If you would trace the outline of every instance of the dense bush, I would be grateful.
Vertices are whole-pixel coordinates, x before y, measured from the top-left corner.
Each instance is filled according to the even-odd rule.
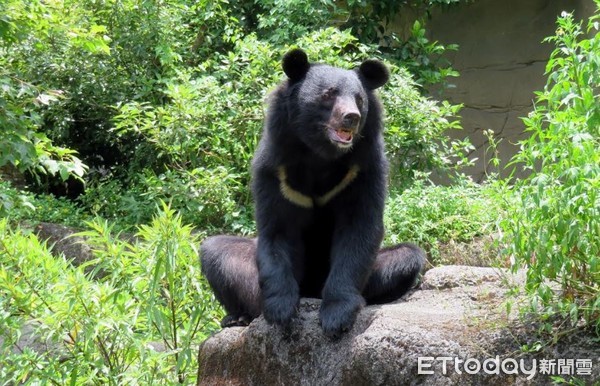
[[[599,31],[600,7],[585,29],[569,13],[559,17],[556,35],[548,39],[557,45],[547,65],[548,82],[544,90],[538,93],[534,111],[524,120],[530,137],[522,143],[522,149],[513,161],[523,165],[531,171],[531,176],[517,184],[516,191],[521,201],[504,225],[510,239],[510,251],[513,255],[515,268],[527,268],[526,290],[532,301],[533,309],[545,316],[556,315],[568,317],[574,325],[583,320],[600,332],[600,99],[597,94],[600,89],[600,35]]]
[[[400,190],[411,185],[415,178],[434,171],[440,172],[450,170],[454,166],[463,165],[466,161],[465,155],[472,146],[468,140],[451,140],[443,135],[449,130],[461,130],[460,122],[456,118],[461,106],[443,102],[438,102],[420,95],[414,83],[404,69],[393,66],[390,85],[381,92],[381,96],[386,112],[386,126],[385,130],[386,151],[391,164],[390,173],[392,187]]]
[[[463,242],[467,243],[480,236],[488,236],[496,232],[496,223],[506,210],[506,206],[496,195],[492,186],[482,186],[474,183],[467,179],[463,179],[455,185],[447,187],[433,185],[422,179],[418,179],[414,185],[401,192],[397,191],[392,191],[388,200],[384,217],[386,232],[385,244],[394,244],[405,241],[413,242],[425,248],[428,254],[430,263],[434,266],[440,264],[455,264],[460,263],[461,256],[454,257],[455,260],[441,260],[440,250],[443,245],[450,242]],[[494,263],[492,256],[489,263]]]
[[[67,148],[76,149],[91,171],[85,176],[87,195],[80,200],[92,213],[111,218],[128,218],[133,225],[149,220],[157,199],[165,199],[183,213],[185,220],[208,228],[250,232],[251,222],[248,167],[263,121],[264,102],[268,93],[282,78],[278,59],[294,44],[307,49],[312,59],[351,68],[367,57],[381,57],[393,68],[394,81],[383,93],[388,113],[390,155],[398,161],[393,173],[394,183],[405,184],[416,170],[428,170],[448,165],[454,147],[435,141],[444,130],[458,126],[449,117],[457,112],[456,106],[439,105],[422,97],[418,85],[441,81],[454,72],[438,59],[448,47],[426,40],[422,23],[416,22],[411,36],[400,38],[388,26],[402,6],[414,7],[422,17],[434,6],[453,2],[387,1],[372,5],[361,2],[296,2],[244,0],[231,5],[228,1],[171,2],[139,1],[25,2],[8,0],[5,15],[0,21],[1,81],[7,103],[0,124],[10,129],[8,147],[0,149],[0,163],[11,162],[27,170],[44,161],[47,171],[58,171],[64,179],[69,173],[81,176],[85,167]],[[52,179],[29,182],[40,191],[52,190]],[[413,82],[401,66],[407,66],[419,83]],[[229,182],[226,189],[214,183],[218,178]],[[53,156],[38,157],[42,148]]]
[[[357,1],[336,2],[329,0],[310,1],[304,0],[298,1],[264,0],[252,2],[252,12],[246,12],[246,19],[253,28],[260,39],[266,40],[279,46],[289,44],[325,26],[334,27],[342,31],[348,31],[363,44],[375,45],[387,61],[397,64],[409,69],[420,86],[444,82],[447,77],[458,75],[441,55],[447,50],[457,50],[457,45],[444,46],[438,42],[430,42],[425,35],[424,21],[432,8],[442,6],[448,7],[462,0],[434,0],[430,1],[412,0],[387,0],[375,2]],[[409,36],[401,36],[395,31],[393,23],[403,12],[409,10],[417,15]]]
[[[20,73],[19,68],[24,64],[15,53],[23,48],[27,36],[42,36],[49,37],[60,34],[66,47],[87,54],[99,51],[107,47],[102,40],[97,38],[96,31],[68,30],[62,19],[56,14],[44,16],[42,12],[44,6],[35,2],[8,1],[3,3],[2,17],[0,19],[0,127],[2,140],[0,142],[0,166],[11,165],[22,172],[28,170],[34,173],[47,173],[65,181],[71,174],[81,179],[86,168],[71,149],[54,145],[43,130],[44,116],[53,106],[65,98],[64,92],[56,88],[50,83],[40,84],[30,77]]]
[[[209,228],[223,228],[243,233],[251,232],[251,198],[248,190],[250,161],[259,137],[264,115],[264,101],[268,93],[283,77],[278,59],[288,48],[279,49],[270,43],[257,40],[253,34],[236,41],[234,49],[217,61],[205,61],[198,69],[180,73],[164,90],[168,102],[157,106],[135,101],[120,105],[113,130],[118,136],[139,137],[140,143],[129,161],[133,172],[137,172],[137,180],[129,178],[128,191],[138,193],[127,197],[137,204],[120,207],[139,210],[133,216],[140,222],[148,219],[147,203],[159,198],[170,201],[176,209],[182,210],[185,220]],[[405,186],[414,178],[414,173],[448,167],[452,156],[459,154],[469,144],[438,141],[443,132],[451,128],[459,128],[458,121],[452,121],[450,117],[458,111],[458,107],[435,102],[421,95],[409,74],[392,64],[392,84],[381,93],[388,112],[386,141],[392,162],[392,185]],[[330,28],[314,32],[299,39],[298,44],[306,50],[311,58],[351,69],[367,58],[380,55],[376,49],[360,43],[349,33]],[[99,206],[103,216],[122,215],[109,211],[113,206]],[[102,184],[89,192],[83,201],[89,203],[91,195],[99,196],[93,191],[102,189]],[[227,182],[227,187],[218,184],[219,180]],[[281,55],[273,55],[273,51],[279,51]]]
[[[143,384],[193,384],[196,376],[197,345],[218,327],[218,321],[223,315],[198,269],[197,239],[169,207],[163,207],[150,224],[139,228],[137,239],[130,243],[119,238],[105,222],[89,223],[90,230],[83,233],[90,241],[96,259],[76,269],[63,259],[54,257],[34,236],[21,229],[11,229],[6,219],[0,220],[0,334],[3,342],[0,348],[0,384],[96,384],[100,385]],[[49,351],[20,346],[19,338],[29,327],[37,340],[49,346]]]
[[[0,181],[0,217],[5,218],[14,223],[23,222],[35,223],[38,222],[51,222],[63,224],[69,226],[80,227],[83,225],[83,221],[92,219],[92,217],[76,204],[66,198],[49,195],[36,195],[32,193],[22,191],[11,186],[9,182]]]

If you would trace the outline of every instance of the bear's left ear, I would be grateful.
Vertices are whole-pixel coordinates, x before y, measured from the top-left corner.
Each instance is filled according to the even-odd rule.
[[[373,90],[382,86],[388,82],[389,78],[389,72],[387,68],[381,61],[375,60],[365,60],[360,66],[357,71],[361,79],[365,85],[369,90]]]
[[[282,61],[282,66],[283,70],[290,80],[297,81],[303,78],[309,70],[310,66],[307,55],[303,50],[299,49],[293,49],[285,54]]]

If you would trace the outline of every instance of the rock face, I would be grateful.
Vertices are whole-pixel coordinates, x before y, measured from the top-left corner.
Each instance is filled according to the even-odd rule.
[[[53,255],[62,255],[76,267],[94,258],[92,251],[85,238],[74,235],[79,231],[72,228],[57,224],[41,222],[35,226],[35,232],[39,239],[47,242]]]
[[[540,373],[544,359],[553,360],[556,374],[559,359],[573,359],[571,374],[576,376],[575,359],[580,367],[592,364],[591,375],[582,375],[587,371],[579,369],[579,377],[588,385],[600,380],[600,345],[582,336],[575,336],[534,354],[523,354],[519,347],[536,339],[531,328],[518,323],[515,318],[507,316],[503,304],[508,290],[507,283],[520,285],[523,275],[512,276],[500,270],[459,266],[433,268],[425,275],[421,289],[413,292],[404,299],[392,304],[366,307],[360,314],[354,328],[340,340],[332,342],[324,336],[318,324],[319,300],[303,298],[295,324],[287,331],[268,325],[261,316],[246,327],[237,327],[225,329],[203,343],[199,353],[199,385],[479,385],[492,383],[496,385],[545,385],[551,383],[549,376]],[[533,360],[536,360],[536,374],[531,376]],[[487,365],[488,373],[481,369],[476,373],[477,366]],[[526,368],[523,372],[518,362],[521,358]]]
[[[427,34],[431,41],[438,41],[446,45],[454,43],[459,45],[459,50],[446,53],[448,59],[461,76],[447,80],[454,86],[443,90],[442,98],[465,105],[460,114],[464,130],[449,133],[452,137],[470,139],[475,148],[469,158],[476,161],[474,166],[463,170],[467,174],[471,175],[478,181],[485,178],[486,172],[495,172],[494,167],[488,163],[492,153],[483,130],[490,130],[498,143],[499,158],[505,162],[518,151],[517,142],[527,137],[522,120],[533,108],[534,91],[542,90],[547,80],[544,75],[546,63],[554,47],[551,43],[542,43],[543,38],[555,34],[556,20],[562,11],[574,11],[575,17],[580,20],[592,15],[595,8],[594,2],[589,0],[506,0],[502,1],[488,0],[468,1],[455,6],[435,8],[426,24]],[[412,27],[412,20],[399,24],[398,29],[406,29]]]

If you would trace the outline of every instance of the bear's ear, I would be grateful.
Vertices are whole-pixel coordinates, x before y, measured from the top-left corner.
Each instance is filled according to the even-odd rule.
[[[297,81],[303,78],[309,70],[310,66],[307,55],[303,50],[299,49],[293,49],[284,55],[282,62],[282,66],[283,70],[290,80]]]
[[[375,60],[367,60],[362,63],[358,69],[358,72],[362,80],[368,89],[373,90],[382,86],[388,82],[389,78],[389,72],[387,68],[381,61]]]

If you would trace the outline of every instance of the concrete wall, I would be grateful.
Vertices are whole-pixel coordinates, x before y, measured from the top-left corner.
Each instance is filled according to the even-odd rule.
[[[475,0],[474,2],[436,11],[426,26],[431,41],[436,40],[444,44],[457,43],[460,50],[447,55],[453,66],[461,73],[460,77],[449,79],[456,86],[443,91],[442,97],[456,103],[465,104],[460,116],[465,131],[451,134],[456,137],[468,136],[476,149],[470,158],[478,158],[476,166],[466,171],[478,181],[482,180],[488,167],[489,155],[485,155],[488,144],[482,132],[488,128],[493,131],[496,138],[501,141],[498,149],[502,160],[508,160],[518,149],[517,142],[524,137],[524,126],[520,118],[526,116],[533,106],[534,91],[543,89],[546,82],[544,74],[547,60],[553,48],[552,43],[541,43],[544,38],[554,34],[556,17],[564,10],[573,11],[578,19],[591,15],[595,8],[593,0]]]

